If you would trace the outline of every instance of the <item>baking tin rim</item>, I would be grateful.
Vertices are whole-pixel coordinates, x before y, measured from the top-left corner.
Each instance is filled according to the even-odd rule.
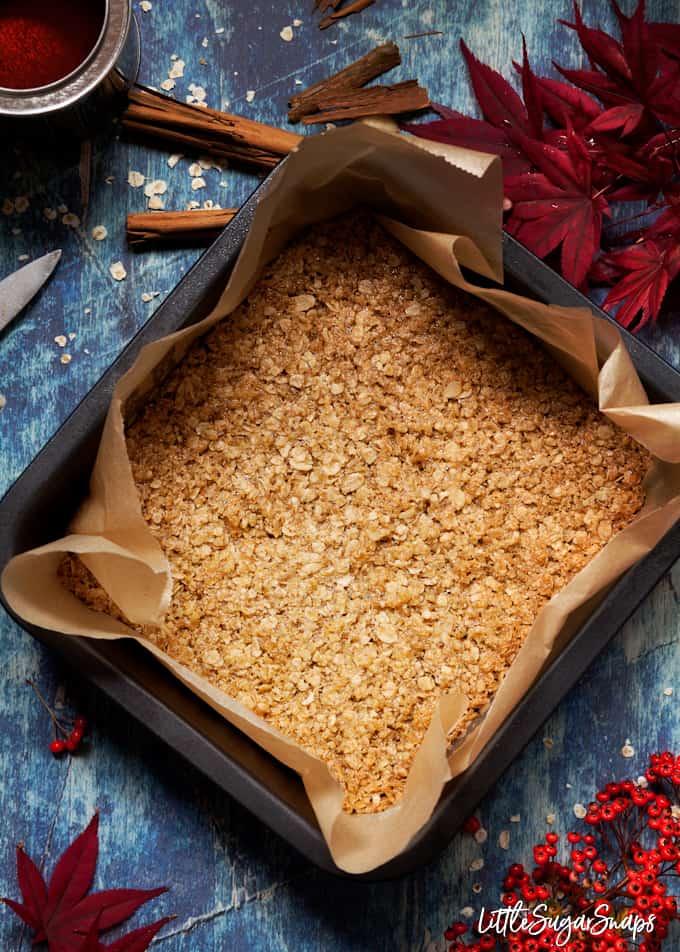
[[[403,851],[385,865],[365,874],[346,874],[334,864],[318,826],[293,808],[275,789],[262,783],[225,749],[216,750],[209,737],[200,735],[195,725],[173,710],[169,716],[166,702],[118,667],[119,683],[113,681],[110,666],[102,677],[90,671],[88,677],[206,775],[322,869],[352,879],[374,881],[409,874],[446,846],[454,832],[496,782],[578,678],[680,554],[680,522],[676,524],[647,555],[622,576],[553,662],[544,670],[472,766],[460,776],[448,782],[430,818]],[[131,365],[143,345],[202,318],[196,311],[217,282],[225,281],[245,238],[256,204],[268,181],[261,183],[229,225],[198,260],[118,356],[0,500],[0,529],[9,529],[21,519],[22,500],[39,490],[52,455],[63,456],[62,437],[82,447],[89,428],[101,428],[115,382]],[[509,276],[540,299],[567,306],[588,306],[596,315],[611,322],[611,318],[510,237],[503,235],[504,261]],[[663,400],[680,400],[680,374],[629,332],[621,331],[644,381],[661,390]],[[95,658],[95,666],[110,664],[94,639],[72,639],[43,630],[44,640],[54,639],[58,651]],[[0,531],[0,568],[12,554],[8,530]],[[11,611],[0,594],[0,601],[19,624],[41,638],[40,629],[27,625]],[[281,771],[288,770],[258,746],[257,750]],[[251,747],[258,745],[229,724]],[[93,406],[99,416],[93,424],[89,411]],[[546,683],[554,685],[555,694],[546,694]],[[146,716],[150,705],[159,720]],[[196,705],[207,707],[199,698],[191,696]],[[205,765],[215,763],[218,771]],[[178,683],[164,668],[166,676]]]

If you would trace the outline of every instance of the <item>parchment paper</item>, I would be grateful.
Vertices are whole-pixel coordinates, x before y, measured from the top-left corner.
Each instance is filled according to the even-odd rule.
[[[431,814],[445,782],[466,768],[523,696],[544,664],[572,633],[594,597],[651,548],[680,515],[680,405],[650,406],[616,328],[593,318],[589,310],[545,306],[501,290],[483,290],[465,282],[459,264],[490,278],[502,280],[501,223],[502,177],[498,158],[428,143],[362,123],[309,139],[270,177],[234,271],[214,311],[198,325],[147,345],[114,391],[91,481],[90,494],[73,521],[70,536],[13,558],[0,581],[7,601],[25,621],[66,634],[102,638],[135,637],[196,693],[277,758],[300,773],[335,862],[347,872],[360,873],[383,864],[402,850]],[[541,340],[575,379],[598,400],[602,411],[656,456],[646,483],[647,500],[637,520],[614,538],[570,584],[544,606],[484,717],[453,752],[447,748],[447,736],[466,710],[466,699],[459,692],[442,697],[411,769],[401,801],[376,815],[347,815],[342,812],[343,791],[323,763],[271,728],[261,719],[112,618],[90,610],[61,586],[56,574],[63,552],[77,552],[133,624],[158,624],[172,597],[170,565],[144,522],[125,447],[123,418],[179,359],[196,337],[227,315],[246,297],[264,266],[303,227],[343,212],[356,204],[372,207],[397,238],[449,281],[486,300]]]

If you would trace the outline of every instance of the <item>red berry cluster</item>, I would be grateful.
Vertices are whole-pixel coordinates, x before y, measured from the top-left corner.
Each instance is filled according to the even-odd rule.
[[[87,725],[86,718],[79,716],[74,720],[72,729],[68,730],[60,721],[55,720],[55,733],[61,732],[66,739],[64,740],[57,735],[50,745],[50,750],[55,756],[59,756],[65,752],[74,753],[78,750],[85,735]]]
[[[674,756],[669,750],[661,753],[653,754],[650,759],[650,765],[646,773],[646,778],[649,783],[653,784],[658,782],[667,781],[675,788],[680,788],[680,755]]]
[[[74,719],[71,726],[60,720],[56,713],[45,700],[35,683],[31,679],[27,679],[27,683],[32,689],[52,720],[55,736],[50,745],[50,750],[55,757],[59,757],[66,752],[73,754],[78,751],[85,736],[88,724],[84,717],[78,716]]]
[[[503,883],[502,904],[509,911],[521,905],[524,915],[515,919],[520,927],[509,930],[491,929],[493,913],[487,912],[474,939],[467,943],[462,939],[469,926],[457,921],[445,932],[450,952],[479,952],[499,949],[505,952],[560,952],[660,952],[668,935],[670,922],[679,919],[677,898],[668,892],[680,875],[680,757],[667,752],[652,754],[645,784],[627,780],[606,785],[589,805],[584,821],[586,831],[572,830],[567,833],[568,860],[562,863],[558,857],[559,835],[551,831],[534,848],[534,867],[530,874],[520,862],[510,865]],[[557,923],[568,918],[575,925],[567,942]]]

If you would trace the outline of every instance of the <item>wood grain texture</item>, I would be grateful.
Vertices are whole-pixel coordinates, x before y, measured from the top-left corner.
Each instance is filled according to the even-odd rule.
[[[555,813],[558,831],[570,822],[574,802],[588,800],[594,786],[613,775],[638,775],[650,750],[680,744],[679,567],[675,567],[592,667],[479,808],[490,837],[483,847],[460,835],[433,865],[397,883],[356,885],[321,874],[190,767],[167,756],[152,736],[64,667],[3,614],[0,618],[0,647],[4,663],[0,686],[0,895],[16,895],[13,848],[18,839],[50,869],[56,856],[99,806],[102,816],[98,886],[170,884],[171,892],[153,904],[157,915],[173,911],[178,917],[157,943],[167,952],[238,951],[435,952],[445,947],[441,932],[462,907],[497,903],[501,871],[510,858],[529,859],[531,843],[546,830],[546,815]],[[130,168],[167,181],[166,207],[179,209],[195,198],[237,206],[257,183],[256,177],[233,171],[206,170],[206,188],[192,192],[188,158],[170,170],[166,152],[124,142],[111,133],[93,140],[93,189],[87,221],[78,230],[45,218],[42,210],[64,204],[80,215],[78,149],[61,141],[23,146],[6,140],[0,167],[0,198],[28,195],[30,206],[22,215],[0,215],[0,276],[18,267],[23,253],[36,257],[57,246],[65,251],[57,273],[48,287],[0,339],[0,390],[8,401],[0,416],[0,494],[9,486],[197,257],[195,249],[134,254],[125,248],[125,215],[146,208],[143,191],[126,185]],[[390,83],[417,76],[435,99],[469,112],[474,106],[457,45],[461,34],[480,57],[508,74],[510,60],[520,54],[523,30],[536,69],[548,72],[553,57],[570,66],[580,65],[574,37],[553,19],[571,15],[568,1],[514,4],[491,0],[380,0],[363,12],[320,33],[309,4],[296,0],[154,0],[150,13],[137,12],[143,39],[142,82],[160,86],[176,53],[188,64],[174,92],[184,98],[192,82],[206,88],[208,104],[284,126],[288,97],[390,38],[401,45],[403,64],[390,75]],[[87,752],[73,761],[54,761],[46,751],[50,728],[23,679],[33,675],[49,697],[77,706],[94,724]],[[678,328],[670,323],[649,333],[647,340],[669,361],[680,367]],[[0,913],[0,949],[29,949],[30,943],[8,910]],[[678,21],[678,0],[649,0],[650,17]],[[611,26],[612,13],[605,0],[587,0],[585,18]],[[62,366],[55,335],[76,334],[66,349],[74,358]],[[109,275],[110,263],[123,260],[129,276],[118,284]],[[303,22],[287,44],[279,32],[299,17]],[[441,28],[443,35],[401,40],[403,34]],[[500,831],[511,830],[509,854],[497,846]],[[108,239],[95,242],[90,229],[104,223]],[[619,754],[628,739],[637,753],[631,761]],[[152,303],[141,301],[144,291],[161,293]],[[476,857],[485,859],[481,871],[469,871]],[[667,697],[663,689],[675,685],[677,694]]]

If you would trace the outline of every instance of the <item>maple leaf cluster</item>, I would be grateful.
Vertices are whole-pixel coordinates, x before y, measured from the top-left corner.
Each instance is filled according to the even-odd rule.
[[[418,136],[500,155],[503,164],[504,190],[510,208],[505,221],[506,230],[542,259],[560,249],[560,269],[564,277],[582,290],[598,285],[611,286],[603,304],[623,326],[639,328],[657,318],[668,287],[680,272],[680,24],[645,21],[644,0],[629,17],[611,0],[620,30],[620,39],[585,24],[575,1],[574,22],[558,21],[575,32],[589,62],[589,69],[568,69],[554,64],[562,79],[539,76],[531,68],[524,39],[522,63],[513,63],[521,84],[521,97],[505,78],[475,57],[462,39],[461,47],[483,119],[475,119],[438,104],[433,107],[442,118],[426,124],[407,124],[403,128]],[[629,202],[646,202],[646,210],[632,219],[648,219],[652,224],[622,233],[603,245],[603,220]]]
[[[98,853],[98,814],[95,814],[85,831],[76,838],[59,859],[47,885],[40,871],[21,846],[17,846],[17,875],[23,903],[6,898],[1,899],[34,931],[33,944],[48,942],[50,952],[144,952],[160,929],[174,917],[168,917],[131,931],[109,944],[101,943],[100,934],[127,920],[145,903],[167,891],[165,887],[147,890],[133,889],[109,889],[87,895],[93,881]]]

